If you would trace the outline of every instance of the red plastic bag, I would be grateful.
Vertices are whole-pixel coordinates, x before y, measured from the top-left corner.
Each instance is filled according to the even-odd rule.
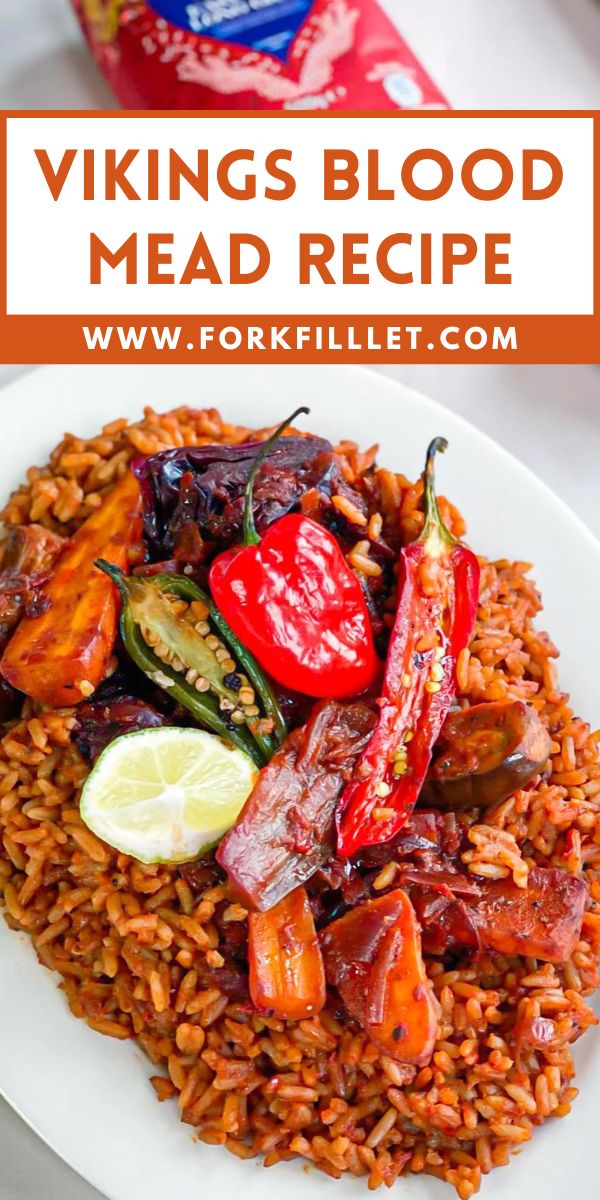
[[[221,0],[72,0],[97,61],[123,106],[132,109],[353,109],[446,108],[446,101],[375,0]]]

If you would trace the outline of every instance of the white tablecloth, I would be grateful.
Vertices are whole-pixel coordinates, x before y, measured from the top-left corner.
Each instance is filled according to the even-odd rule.
[[[394,0],[400,26],[455,107],[597,107],[600,99],[600,5],[594,0],[470,0]],[[489,433],[544,477],[600,537],[600,367],[419,367],[383,369],[391,375],[429,393]],[[83,48],[66,0],[0,0],[0,108],[73,108],[110,107],[112,99]],[[39,1141],[7,1106],[0,1102],[0,1200],[99,1200],[99,1194],[65,1166]],[[23,368],[0,366],[0,386]]]

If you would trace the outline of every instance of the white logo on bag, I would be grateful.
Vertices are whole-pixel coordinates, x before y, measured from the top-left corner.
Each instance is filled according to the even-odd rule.
[[[281,0],[206,0],[202,3],[191,3],[186,6],[186,13],[191,30],[197,34],[223,22],[232,21],[256,11],[277,5]]]

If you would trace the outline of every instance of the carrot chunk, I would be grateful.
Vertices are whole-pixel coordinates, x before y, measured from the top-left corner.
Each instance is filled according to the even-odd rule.
[[[410,900],[403,890],[397,888],[381,897],[366,901],[329,925],[320,935],[328,982],[336,987],[349,1012],[356,1018],[379,1049],[398,1061],[422,1066],[431,1058],[438,1031],[438,1006],[422,960],[419,924]]]
[[[269,1010],[281,1018],[298,1020],[309,1017],[320,1011],[325,1002],[325,982],[323,962],[308,898],[305,887],[298,887],[267,912],[249,914],[249,982],[251,998],[256,1007]]]
[[[102,504],[78,530],[61,555],[51,578],[41,593],[41,613],[24,617],[9,642],[0,661],[0,672],[11,685],[38,702],[54,707],[76,704],[96,688],[105,675],[116,637],[119,606],[117,590],[107,576],[95,567],[95,560],[101,556],[122,567],[127,568],[130,547],[141,537],[141,497],[138,482],[131,473],[126,473]]]
[[[421,1066],[428,1062],[432,1055],[438,1030],[438,1005],[424,967],[421,951],[420,931],[414,911],[406,893],[398,889],[392,894],[397,898],[399,909],[397,920],[384,936],[371,972],[367,1006],[367,1029],[373,1041],[391,1056],[403,1062]]]

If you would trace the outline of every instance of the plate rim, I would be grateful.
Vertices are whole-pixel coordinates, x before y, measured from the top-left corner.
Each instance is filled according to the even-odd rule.
[[[317,374],[324,371],[339,375],[361,373],[393,398],[394,393],[407,397],[410,401],[424,405],[430,414],[442,418],[448,413],[459,431],[463,429],[485,444],[491,453],[498,456],[530,486],[535,488],[542,502],[561,513],[583,539],[600,564],[600,541],[578,513],[552,489],[550,485],[516,455],[466,418],[421,391],[361,364],[307,364],[303,369]],[[137,372],[145,368],[138,364],[124,368],[118,364],[74,365],[57,364],[38,367],[7,383],[0,389],[0,405],[26,392],[34,379],[36,389],[43,386],[43,381],[51,376],[58,380],[65,375],[103,372],[115,374]],[[42,1142],[78,1175],[110,1200],[126,1200],[123,1193],[101,1185],[63,1149],[59,1149],[56,1142],[23,1107],[8,1094],[0,1076],[0,1095]],[[208,364],[185,364],[182,371],[194,370],[199,374],[202,370],[223,371],[254,371],[263,373],[298,371],[298,366],[290,364],[272,366],[264,364],[248,367],[235,367],[231,363],[212,367]],[[162,364],[158,369],[164,376],[177,371],[177,364]],[[17,935],[26,940],[25,951],[35,954],[26,934]],[[410,1191],[413,1179],[402,1179],[402,1185]],[[56,977],[48,972],[48,978],[54,986]],[[443,1194],[451,1196],[447,1184]],[[150,1065],[144,1056],[143,1061],[146,1068]],[[320,1187],[325,1182],[319,1174]],[[215,404],[222,403],[217,395]],[[537,1139],[543,1131],[537,1130]]]

